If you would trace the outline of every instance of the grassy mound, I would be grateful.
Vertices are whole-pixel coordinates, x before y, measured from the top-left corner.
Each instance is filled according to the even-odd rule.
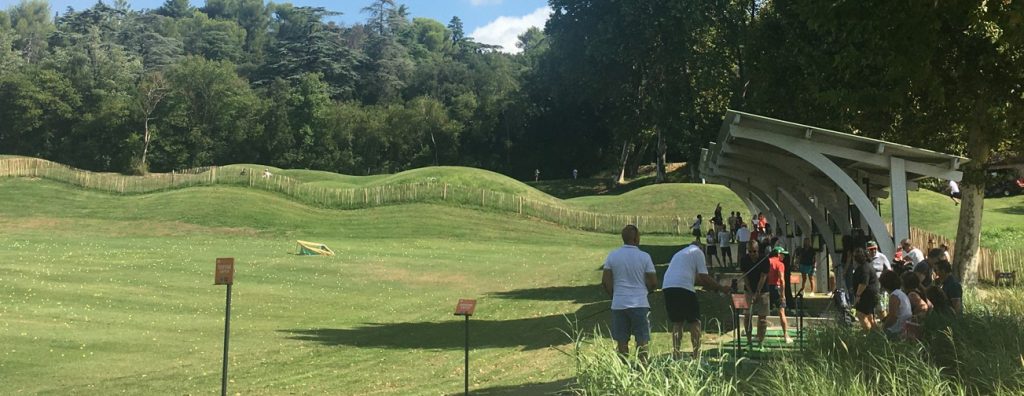
[[[369,188],[419,183],[439,183],[479,189],[483,189],[522,196],[532,200],[555,203],[557,199],[522,182],[492,171],[474,168],[453,166],[436,166],[414,169],[394,174],[362,176],[354,176],[315,170],[287,170],[270,167],[271,172],[276,175],[287,176],[307,185],[331,188],[347,189],[354,188]],[[222,167],[225,172],[240,172],[242,168],[259,172],[266,167],[259,165],[241,164]]]

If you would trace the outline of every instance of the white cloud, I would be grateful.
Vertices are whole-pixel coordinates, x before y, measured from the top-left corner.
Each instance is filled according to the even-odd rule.
[[[504,2],[502,1],[504,0],[470,0],[470,4],[473,6],[492,5],[498,5]]]
[[[503,52],[512,53],[519,53],[521,50],[515,46],[519,36],[531,27],[537,27],[542,29],[552,11],[551,7],[541,7],[529,14],[519,17],[502,16],[483,26],[479,27],[472,31],[470,35],[476,41],[482,43],[501,46]],[[485,0],[473,0],[476,1],[487,1]]]

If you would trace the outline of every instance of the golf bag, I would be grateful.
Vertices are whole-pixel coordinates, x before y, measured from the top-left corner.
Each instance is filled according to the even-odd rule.
[[[838,288],[833,291],[830,304],[834,309],[837,321],[841,325],[851,325],[856,319],[851,315],[850,310],[851,306],[848,299],[848,295],[845,290],[846,289]]]

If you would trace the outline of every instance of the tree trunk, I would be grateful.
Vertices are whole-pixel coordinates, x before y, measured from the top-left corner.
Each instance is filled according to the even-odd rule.
[[[666,158],[667,146],[665,143],[661,128],[657,128],[657,148],[656,171],[656,183],[663,183],[666,179]]]
[[[985,164],[989,158],[991,144],[976,126],[969,133],[967,151],[971,161],[963,166],[963,179],[960,185],[961,197],[959,220],[954,248],[953,267],[959,278],[964,284],[974,284],[977,280],[983,208],[984,203],[983,198],[985,186]]]
[[[629,155],[630,140],[627,139],[624,144],[620,157],[619,164],[620,165],[619,170],[617,177],[613,182],[616,184],[625,184],[625,174],[627,166],[627,162]]]
[[[148,147],[150,142],[151,137],[150,130],[148,126],[149,119],[148,115],[144,119],[144,145],[140,163],[140,170],[147,170],[148,172],[148,167],[146,165],[148,151]]]

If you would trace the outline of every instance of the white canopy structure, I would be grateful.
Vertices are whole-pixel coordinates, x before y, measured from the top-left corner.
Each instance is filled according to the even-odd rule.
[[[705,180],[727,186],[741,198],[752,213],[764,212],[772,224],[796,224],[808,236],[813,224],[821,233],[831,233],[830,219],[839,233],[850,235],[855,221],[874,235],[882,252],[891,255],[900,240],[910,235],[907,190],[917,190],[917,180],[928,177],[958,181],[963,177],[958,167],[967,162],[966,158],[874,139],[765,117],[733,110],[728,110],[717,140],[702,151],[699,172]],[[891,235],[877,209],[878,198],[891,197],[893,231]],[[828,235],[824,240],[832,253],[836,252],[835,239]],[[857,216],[851,216],[851,206],[856,208]]]

